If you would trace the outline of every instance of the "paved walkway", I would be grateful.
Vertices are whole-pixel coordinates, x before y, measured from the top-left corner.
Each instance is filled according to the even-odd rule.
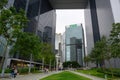
[[[50,75],[55,74],[62,72],[63,71],[54,71],[52,72],[44,73],[34,74],[22,75],[17,75],[17,77],[15,78],[4,78],[0,79],[1,80],[39,80]]]
[[[71,72],[78,75],[89,78],[89,79],[96,80],[104,80],[106,79],[96,77],[94,76],[89,75],[77,72],[73,71],[69,71]]]
[[[62,72],[63,71],[56,71],[58,72],[54,71],[53,72],[45,73],[34,74],[22,75],[17,75],[17,77],[15,79],[11,78],[4,78],[0,79],[1,80],[39,80],[50,75],[55,74]],[[71,72],[78,75],[86,77],[92,80],[104,80],[106,79],[96,77],[94,76],[89,75],[77,72],[73,71],[69,71]],[[117,80],[119,80],[118,78]]]

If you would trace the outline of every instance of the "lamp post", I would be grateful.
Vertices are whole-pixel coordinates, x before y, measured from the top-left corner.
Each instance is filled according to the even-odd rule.
[[[42,72],[44,69],[44,56],[42,59]]]

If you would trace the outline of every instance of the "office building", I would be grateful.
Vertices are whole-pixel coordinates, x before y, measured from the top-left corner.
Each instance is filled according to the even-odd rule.
[[[83,62],[84,54],[85,54],[84,51],[84,40],[83,29],[81,28],[83,28],[81,24],[74,24],[72,25],[66,26],[65,33],[65,57],[66,61],[76,61],[82,66],[83,66]]]
[[[65,31],[62,35],[62,40],[61,44],[62,54],[62,61],[65,62]]]
[[[94,42],[95,44],[103,35],[107,37],[108,38],[109,38],[110,32],[112,29],[112,24],[115,23],[116,23],[120,22],[120,9],[119,11],[120,7],[120,0],[88,0],[88,3],[86,8],[85,9],[85,24],[86,30],[87,46],[87,52],[89,55],[91,51],[94,46]],[[109,67],[108,61],[106,64],[108,64],[105,66]],[[115,61],[111,61],[113,65],[114,62]],[[117,65],[118,68],[120,65]],[[113,67],[115,67],[114,64]]]
[[[62,34],[60,33],[56,33],[55,40],[55,48],[57,51],[57,53],[55,54],[59,55],[59,65],[60,63],[59,67],[61,68],[62,67],[63,59],[62,44]]]
[[[28,27],[24,28],[25,33],[26,32],[29,32],[37,34],[43,42],[50,43],[52,45],[53,51],[54,53],[55,49],[55,35],[56,19],[56,14],[54,9],[53,11],[53,8],[49,2],[48,0],[8,0],[8,3],[6,7],[8,8],[12,6],[14,6],[15,7],[17,11],[22,8],[23,9],[25,10],[25,13],[29,20],[28,25]],[[19,54],[15,53],[18,55],[14,55],[13,58],[9,58],[12,59],[7,61],[9,62],[7,66],[10,66],[8,65],[12,62],[11,61],[15,62],[13,61],[20,61],[17,59],[22,58]],[[1,48],[5,46],[1,45],[0,44],[0,49],[4,50],[2,49],[4,48]],[[29,60],[28,58],[24,58],[24,59]],[[3,50],[1,53],[0,51],[0,54],[2,54]],[[11,55],[10,57],[12,57]]]
[[[62,43],[62,34],[60,33],[56,33],[55,38],[55,49],[57,49],[58,51],[59,47],[59,43]]]
[[[40,29],[39,31],[38,28],[37,23],[40,22],[44,21],[44,17],[43,20],[40,20],[40,18],[39,14],[48,13],[53,14],[53,16],[54,18],[50,19],[54,24],[55,18],[55,14],[54,9],[85,9],[85,25],[86,29],[87,45],[87,54],[89,54],[90,53],[92,48],[94,47],[94,43],[95,43],[100,40],[100,37],[104,35],[108,38],[109,35],[112,28],[112,23],[115,23],[120,22],[120,4],[120,0],[9,0],[9,5],[10,7],[13,3],[15,7],[16,6],[17,9],[22,8],[26,10],[26,13],[29,19],[30,19],[29,28],[25,29],[25,31],[28,31],[36,33],[38,32],[39,36],[43,35],[43,33],[41,33],[45,30]],[[52,31],[54,31],[54,27],[52,25],[53,29]],[[43,24],[42,24],[38,26],[43,26]],[[51,35],[54,36],[54,35],[55,34]],[[55,39],[51,40],[54,41],[54,40]],[[48,24],[47,26],[49,26]],[[52,10],[54,11],[51,11]]]
[[[82,57],[83,59],[82,55],[83,57],[82,48],[82,39],[76,39],[76,37],[72,37],[71,39],[70,37],[70,61],[76,61],[80,63],[78,64],[83,64],[83,62]]]
[[[56,19],[56,14],[48,0],[15,0],[13,5],[15,6],[18,11],[21,7],[22,8],[24,9],[29,20],[28,27],[23,30],[26,32],[31,32],[36,34],[40,37],[43,42],[47,42],[51,44],[52,44],[53,48],[54,51],[55,45],[55,35]]]

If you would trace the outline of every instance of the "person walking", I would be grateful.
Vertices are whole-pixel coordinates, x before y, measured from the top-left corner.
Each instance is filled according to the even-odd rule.
[[[11,77],[14,78],[14,66],[11,70]]]
[[[18,71],[16,67],[14,67],[14,79],[17,75]]]

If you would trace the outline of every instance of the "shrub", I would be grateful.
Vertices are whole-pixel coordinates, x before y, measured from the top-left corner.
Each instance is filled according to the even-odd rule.
[[[6,70],[5,68],[5,73],[10,73],[11,71],[11,69],[7,68]],[[2,69],[0,69],[0,74],[2,71]]]
[[[27,68],[19,68],[18,70],[19,74],[24,74],[28,73],[29,69],[30,68],[25,67]]]
[[[71,61],[73,62],[67,61],[69,62],[64,62],[63,65],[64,69],[65,68],[69,67],[76,68],[82,67],[75,61]]]
[[[19,68],[18,70],[20,74],[27,74],[29,71],[29,67],[24,67],[26,68]],[[38,73],[38,71],[39,73],[38,68],[34,67],[32,68],[31,69],[31,73]]]

